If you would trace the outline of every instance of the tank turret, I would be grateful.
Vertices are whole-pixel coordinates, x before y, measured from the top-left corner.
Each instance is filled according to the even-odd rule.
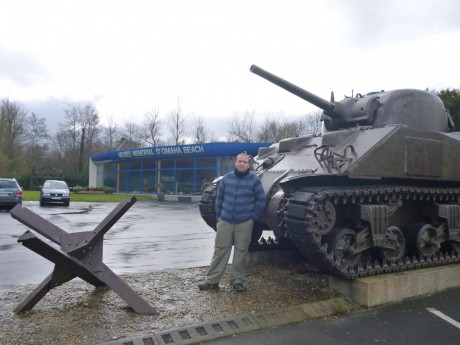
[[[322,118],[328,131],[351,127],[358,125],[364,126],[383,127],[387,125],[404,125],[415,128],[445,132],[453,129],[453,123],[440,98],[430,92],[411,89],[405,89],[389,91],[374,92],[363,95],[358,94],[354,97],[349,97],[337,102],[330,102],[287,81],[255,65],[251,65],[250,71],[318,107],[323,110]]]

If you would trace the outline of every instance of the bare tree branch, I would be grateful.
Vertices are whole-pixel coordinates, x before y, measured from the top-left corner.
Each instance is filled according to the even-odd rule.
[[[244,142],[253,142],[256,137],[254,133],[254,111],[250,112],[246,111],[245,114],[240,115],[236,112],[229,122],[229,129],[227,135],[229,141]]]
[[[144,117],[143,136],[144,141],[148,144],[152,146],[157,146],[159,143],[161,132],[162,122],[160,118],[159,109],[157,108],[152,111],[153,112],[146,113]]]
[[[120,131],[117,124],[116,124],[111,116],[107,116],[107,126],[102,126],[100,134],[100,151],[111,151],[115,149],[119,145],[120,137]]]
[[[0,109],[0,151],[7,160],[1,165],[10,173],[19,173],[20,167],[23,163],[22,156],[23,151],[22,146],[26,137],[27,123],[27,111],[19,104],[6,99],[1,102]]]
[[[307,114],[305,115],[304,120],[306,133],[304,134],[309,135],[318,136],[322,134],[322,129],[321,114],[322,112],[318,110]]]
[[[168,120],[168,126],[169,132],[171,139],[171,144],[177,145],[181,145],[185,144],[186,140],[187,132],[187,123],[185,118],[182,113],[181,106],[181,102],[179,97],[177,100],[177,105],[176,109],[172,110],[169,116]]]
[[[94,105],[90,103],[82,105],[75,105],[69,104],[65,111],[65,118],[64,122],[58,124],[59,129],[56,135],[55,140],[58,149],[60,153],[61,161],[54,164],[61,164],[61,168],[80,183],[85,183],[87,179],[88,162],[89,158],[95,147],[99,138],[99,115]]]
[[[194,122],[193,122],[191,127],[192,131],[193,139],[193,143],[203,143],[208,142],[209,132],[209,131],[202,117],[197,117]]]
[[[136,148],[138,148],[142,146],[142,132],[140,127],[136,123],[128,121],[127,120],[124,124],[125,129],[123,132],[123,136],[126,140],[124,146],[125,149]]]
[[[43,165],[45,160],[46,154],[45,154],[49,147],[48,146],[49,137],[46,124],[46,118],[42,117],[39,117],[36,113],[32,112],[28,119],[27,134],[26,145],[27,149],[26,154],[30,162],[34,162],[33,166],[34,165]]]
[[[281,126],[278,120],[271,119],[267,117],[259,128],[259,130],[257,133],[257,140],[263,142],[276,142],[280,140],[279,135],[280,128]]]

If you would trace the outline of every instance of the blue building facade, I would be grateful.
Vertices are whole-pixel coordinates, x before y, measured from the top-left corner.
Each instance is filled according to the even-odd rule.
[[[245,151],[249,154],[256,156],[260,147],[268,147],[272,143],[209,143],[185,145],[152,147],[115,151],[94,155],[90,157],[89,183],[90,187],[112,187],[115,192],[128,193],[146,193],[185,194],[189,195],[200,194],[215,178],[233,170],[235,157],[239,153]]]

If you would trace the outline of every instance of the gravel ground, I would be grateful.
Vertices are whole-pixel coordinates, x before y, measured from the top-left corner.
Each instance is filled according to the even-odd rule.
[[[14,308],[34,289],[36,285],[27,285],[0,290],[0,344],[95,344],[128,336],[134,336],[215,320],[228,318],[239,314],[273,310],[288,306],[323,300],[338,296],[336,292],[328,287],[328,277],[320,274],[312,267],[304,263],[299,263],[284,266],[252,265],[247,268],[246,291],[242,293],[234,293],[227,279],[228,271],[218,290],[206,291],[199,291],[196,284],[203,280],[207,267],[173,270],[121,276],[138,294],[156,308],[157,315],[144,315],[133,312],[121,298],[109,289],[98,289],[80,280],[74,280],[52,290],[30,311],[19,314],[13,312]]]

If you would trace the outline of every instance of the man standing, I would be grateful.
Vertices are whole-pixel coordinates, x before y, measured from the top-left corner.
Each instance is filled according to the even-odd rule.
[[[265,194],[260,179],[249,171],[252,163],[251,157],[245,152],[236,155],[235,170],[225,175],[220,182],[217,193],[216,204],[217,228],[214,253],[204,282],[198,284],[199,290],[205,290],[217,288],[224,273],[231,254],[232,246],[234,246],[233,258],[230,278],[234,290],[238,292],[244,291],[243,277],[246,258],[252,234],[253,223],[265,209]]]

